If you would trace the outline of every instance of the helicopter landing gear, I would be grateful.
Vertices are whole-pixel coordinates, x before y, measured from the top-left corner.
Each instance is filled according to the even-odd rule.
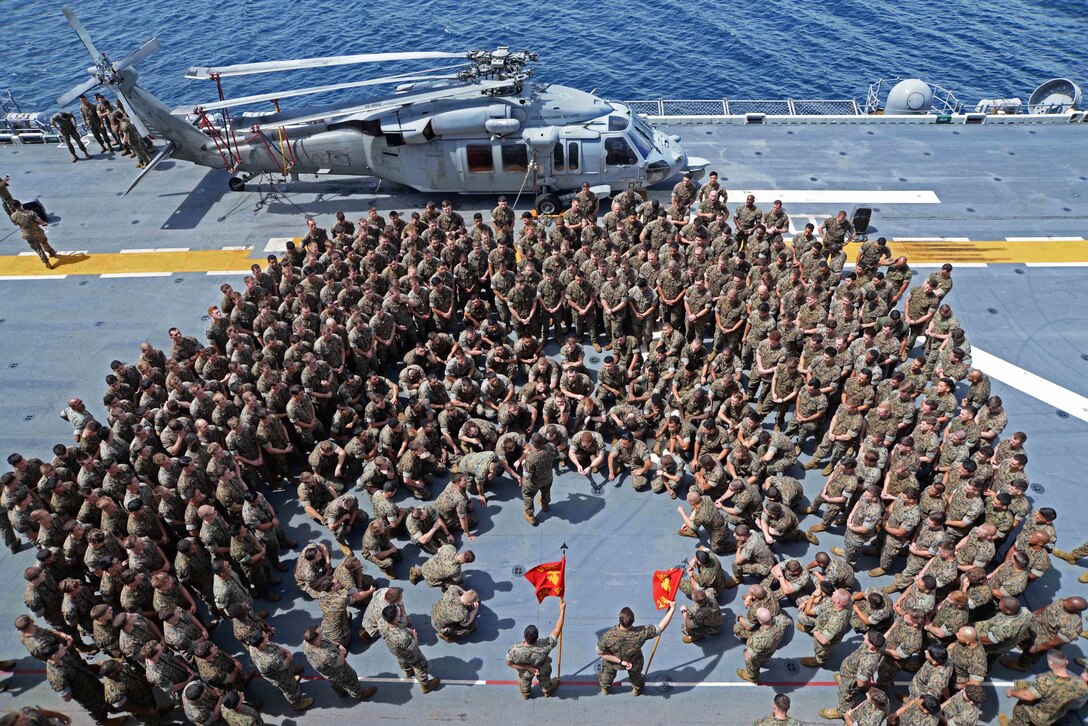
[[[545,216],[551,216],[559,213],[561,209],[561,204],[560,199],[555,195],[548,192],[537,197],[535,204],[535,208],[538,214]]]
[[[228,182],[228,186],[231,191],[238,192],[244,191],[245,185],[248,180],[247,178],[235,176],[237,177],[231,177]]]

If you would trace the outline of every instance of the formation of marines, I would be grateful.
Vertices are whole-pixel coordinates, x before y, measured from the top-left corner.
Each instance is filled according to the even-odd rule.
[[[1088,696],[1088,681],[1070,672],[1061,648],[1081,635],[1084,597],[1058,597],[1031,613],[1021,599],[1056,554],[1074,561],[1088,550],[1054,551],[1056,511],[1030,504],[1026,433],[1006,434],[1007,416],[946,297],[953,284],[950,264],[921,280],[883,238],[862,242],[851,262],[845,252],[855,233],[844,211],[793,236],[780,201],[764,213],[751,195],[731,212],[715,174],[700,188],[685,176],[666,207],[629,189],[613,199],[607,214],[587,187],[551,225],[526,213],[519,221],[503,197],[489,216],[466,221],[447,200],[408,216],[370,211],[355,224],[340,212],[329,231],[308,218],[305,236],[244,278],[242,290],[223,284],[202,343],[172,327],[168,351],[144,342],[135,362],[113,361],[98,417],[77,398],[63,410],[74,439],[55,446],[50,461],[11,454],[2,482],[0,529],[13,552],[25,541],[37,547],[37,564],[25,570],[27,614],[15,622],[30,653],[45,663],[50,685],[104,723],[115,710],[150,719],[177,705],[194,724],[262,722],[246,685],[259,673],[298,711],[313,703],[299,688],[303,657],[346,698],[370,697],[344,656],[352,639],[383,640],[402,671],[426,693],[439,686],[404,607],[400,578],[435,589],[432,626],[451,643],[475,630],[481,597],[471,586],[476,513],[502,478],[519,486],[528,526],[548,517],[555,474],[569,470],[596,482],[626,478],[640,495],[676,501],[680,536],[697,540],[680,587],[683,642],[718,637],[724,621],[718,599],[726,589],[746,588],[732,634],[744,647],[743,679],[755,683],[792,626],[813,639],[809,668],[822,667],[852,629],[864,636],[840,668],[838,703],[820,716],[861,724],[977,724],[987,675],[995,660],[1025,672],[1045,656],[1050,672],[1015,686],[1012,724],[1052,723]],[[323,614],[304,634],[301,657],[277,644],[264,602],[275,604],[291,541],[265,494],[289,487],[324,537],[305,543],[293,566],[295,583]],[[674,603],[657,625],[638,625],[630,608],[599,639],[601,691],[608,694],[620,672],[638,696],[644,683],[642,644],[663,632],[676,612]],[[506,656],[527,699],[536,678],[545,697],[556,690],[550,662],[565,610],[548,637],[531,625]],[[779,545],[841,531],[845,542],[804,561],[782,556]],[[250,666],[208,639],[216,626],[230,628]],[[861,589],[855,575],[864,557],[887,585]],[[779,696],[767,723],[788,723],[789,698]],[[400,566],[405,546],[427,557],[421,566]],[[586,345],[605,356],[595,375],[586,364]],[[799,477],[821,468],[824,482],[806,488]],[[362,610],[362,629],[351,628],[352,609]],[[893,684],[912,673],[907,692]]]

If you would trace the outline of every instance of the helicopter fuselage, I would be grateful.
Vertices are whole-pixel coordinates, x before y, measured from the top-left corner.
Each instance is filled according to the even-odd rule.
[[[279,143],[289,144],[294,158],[291,172],[375,176],[426,192],[560,194],[578,189],[585,181],[595,188],[606,186],[617,192],[629,187],[641,188],[663,181],[690,164],[676,138],[653,129],[623,104],[610,102],[575,89],[554,85],[539,85],[512,96],[447,99],[425,104],[389,105],[352,116],[285,128],[282,141],[276,129],[265,132],[266,140],[252,139],[237,148],[242,161],[235,171],[251,174],[282,171]],[[275,122],[274,114],[246,119],[258,127]]]

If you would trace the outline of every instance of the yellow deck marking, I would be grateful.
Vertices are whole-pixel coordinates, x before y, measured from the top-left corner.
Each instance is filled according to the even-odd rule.
[[[250,258],[251,250],[199,250],[186,252],[82,254],[55,259],[53,273],[71,275],[91,275],[160,272],[184,273],[217,271],[249,271],[251,264],[264,262],[263,258]],[[0,277],[50,273],[37,257],[17,256],[13,257],[0,257]]]
[[[0,278],[47,274],[84,275],[160,272],[185,273],[216,271],[248,271],[252,263],[264,264],[264,256],[251,257],[252,250],[219,250],[150,253],[95,253],[67,256],[55,261],[56,269],[50,273],[35,256],[0,256]],[[1088,241],[1079,240],[1022,242],[996,241],[954,242],[950,241],[898,242],[888,242],[893,254],[905,254],[912,263],[982,263],[999,264],[1022,263],[1088,263]],[[848,260],[852,263],[859,245],[852,243],[846,250]]]
[[[888,244],[894,255],[907,255],[908,262],[925,263],[985,263],[994,264],[1027,263],[1088,262],[1088,241],[1078,240],[1021,242],[999,241],[980,241],[960,242],[943,240],[904,242],[891,240]],[[853,243],[846,248],[847,259],[852,263],[860,245]]]

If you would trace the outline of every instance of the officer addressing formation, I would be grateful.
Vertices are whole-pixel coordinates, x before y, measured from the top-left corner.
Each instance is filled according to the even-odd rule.
[[[599,225],[597,198],[586,188],[550,228],[526,212],[519,223],[506,201],[468,225],[448,201],[405,217],[372,209],[354,225],[341,214],[329,232],[310,219],[302,237],[210,307],[206,345],[172,327],[167,351],[144,342],[134,362],[113,361],[100,407],[72,398],[62,412],[73,438],[53,447],[51,460],[11,453],[2,481],[0,524],[11,552],[31,542],[38,557],[24,572],[26,608],[14,627],[60,697],[80,704],[97,722],[154,719],[176,706],[194,723],[262,723],[248,683],[259,674],[295,712],[314,702],[299,683],[306,662],[343,698],[372,697],[347,657],[352,640],[386,643],[365,658],[392,662],[426,694],[441,685],[404,604],[401,578],[430,586],[432,626],[442,640],[454,644],[477,628],[482,602],[473,587],[477,514],[494,488],[517,485],[527,526],[547,526],[557,472],[631,483],[637,497],[662,497],[661,531],[699,542],[678,576],[682,641],[724,652],[731,632],[744,656],[738,677],[755,684],[792,628],[813,641],[803,669],[837,665],[837,700],[819,715],[858,724],[978,723],[992,665],[1037,673],[1007,689],[1017,704],[1001,723],[1052,724],[1088,698],[1086,675],[1071,671],[1063,647],[1082,635],[1083,596],[1048,596],[1032,586],[1056,556],[1075,563],[1088,555],[1088,544],[1057,551],[1054,509],[1031,506],[1026,433],[1006,433],[1007,417],[950,306],[951,265],[912,285],[913,272],[883,239],[862,242],[851,264],[844,251],[855,235],[844,211],[788,239],[789,218],[777,200],[766,213],[751,194],[730,214],[727,193],[713,173],[701,189],[685,176],[666,208],[630,190],[615,197]],[[609,694],[621,672],[637,697],[646,684],[644,645],[665,631],[677,608],[671,591],[660,623],[640,625],[628,606],[598,640],[600,692]],[[530,624],[506,655],[524,698],[557,690],[551,655],[560,640],[566,611],[564,601],[549,636]],[[285,570],[322,612],[290,649],[281,646],[272,616]],[[120,146],[144,163],[148,151],[108,101],[80,101],[83,120],[103,150]],[[296,551],[266,493],[287,489],[319,535]],[[4,207],[47,266],[54,255],[39,217],[13,200],[4,180]],[[844,544],[799,560],[782,553],[785,543],[819,543],[817,533],[842,534]],[[732,630],[725,630],[719,596],[742,586]],[[763,724],[791,724],[789,697],[779,694]],[[608,353],[595,382],[582,358],[585,344]],[[67,721],[32,706],[3,723]],[[226,623],[236,641],[223,650],[208,638]],[[74,155],[74,118],[54,119]],[[862,589],[854,575],[863,564],[880,584]]]

